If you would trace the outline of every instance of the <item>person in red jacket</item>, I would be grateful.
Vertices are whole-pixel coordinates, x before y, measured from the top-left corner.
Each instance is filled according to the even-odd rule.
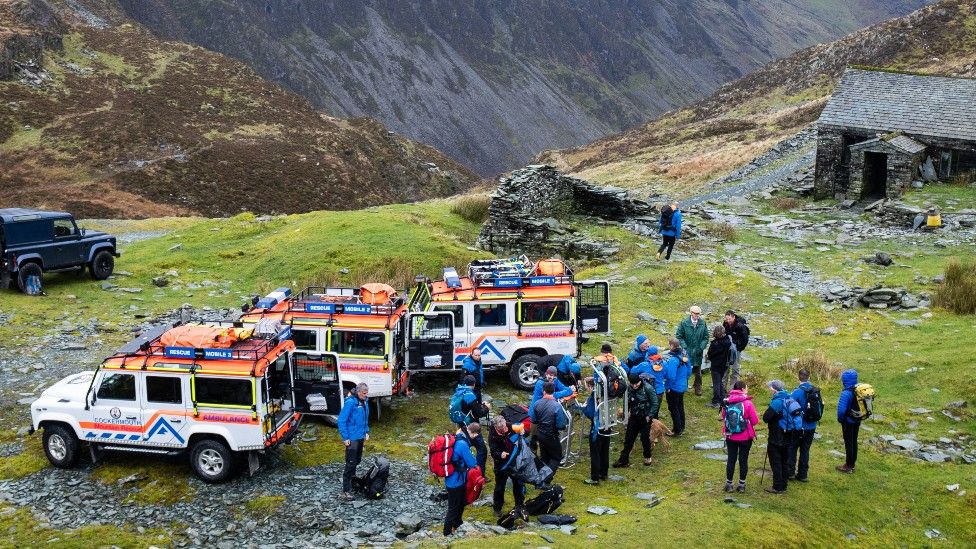
[[[734,489],[738,492],[745,492],[746,483],[745,478],[748,471],[748,459],[753,441],[756,437],[755,427],[759,421],[758,414],[751,400],[752,396],[748,395],[745,381],[738,380],[733,384],[733,389],[724,401],[721,413],[721,417],[723,421],[723,434],[726,438],[727,452],[726,477],[725,492],[733,492],[733,476],[737,460],[739,465],[739,475],[738,486]]]

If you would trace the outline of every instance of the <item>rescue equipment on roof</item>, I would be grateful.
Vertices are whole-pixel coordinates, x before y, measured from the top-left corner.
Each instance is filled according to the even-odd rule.
[[[240,340],[246,339],[252,335],[253,330],[249,329],[229,327],[220,327],[197,325],[183,325],[171,329],[160,336],[160,344],[166,347],[211,348],[227,348],[231,347]]]
[[[362,303],[373,305],[382,305],[390,302],[396,297],[397,293],[395,289],[387,284],[379,283],[369,283],[363,285],[360,289],[360,299]]]

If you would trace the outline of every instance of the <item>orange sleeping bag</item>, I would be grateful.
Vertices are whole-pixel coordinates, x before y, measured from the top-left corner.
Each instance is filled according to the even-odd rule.
[[[565,275],[565,267],[563,261],[556,259],[539,260],[536,266],[536,274],[540,276],[560,276]]]
[[[392,287],[386,284],[380,283],[370,283],[362,286],[360,290],[360,295],[362,303],[374,305],[379,305],[389,303],[397,294],[396,290]]]
[[[163,334],[160,339],[160,343],[164,346],[202,348],[229,348],[244,336],[233,328],[226,328],[197,325],[183,325],[172,329]]]

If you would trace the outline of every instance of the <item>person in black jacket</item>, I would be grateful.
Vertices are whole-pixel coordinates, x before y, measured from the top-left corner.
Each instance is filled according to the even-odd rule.
[[[710,373],[712,384],[712,398],[709,406],[713,408],[720,408],[726,396],[726,392],[723,381],[729,367],[730,350],[733,344],[731,338],[727,336],[723,325],[714,326],[712,333],[713,338],[706,353],[710,364]]]
[[[739,379],[741,355],[742,351],[746,348],[749,342],[749,332],[745,318],[738,316],[733,310],[728,310],[725,314],[723,326],[727,335],[731,337],[738,351],[735,362],[730,364],[727,373],[728,379],[724,381],[731,387]]]
[[[540,459],[555,473],[562,462],[563,456],[559,432],[567,426],[567,419],[562,405],[554,398],[555,386],[554,382],[546,382],[543,387],[544,396],[533,405],[533,413],[536,428],[535,437],[538,443]]]
[[[779,422],[783,418],[786,399],[791,398],[785,389],[785,384],[779,380],[773,380],[767,384],[772,396],[769,406],[763,415],[763,421],[768,425],[769,433],[767,448],[769,463],[773,476],[773,485],[765,491],[775,494],[784,494],[787,489],[788,477],[787,464],[789,448],[792,443],[791,433],[785,431]]]
[[[511,471],[505,467],[512,457],[516,447],[516,443],[520,435],[512,430],[505,418],[500,414],[492,418],[492,427],[489,434],[489,447],[493,461],[495,476],[495,485],[493,495],[493,508],[496,518],[501,516],[504,503],[504,496],[507,482],[511,477],[513,488],[513,494],[516,508],[521,508],[524,504],[526,489],[524,482],[511,476]]]

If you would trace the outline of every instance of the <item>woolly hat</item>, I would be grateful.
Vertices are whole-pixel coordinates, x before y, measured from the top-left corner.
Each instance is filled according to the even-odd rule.
[[[648,348],[647,355],[645,356],[650,357],[659,354],[659,348],[656,346],[652,346]]]
[[[773,380],[768,382],[767,386],[772,389],[776,391],[785,391],[785,385],[783,381],[779,380]]]
[[[643,334],[641,334],[636,337],[636,344],[638,347],[648,340],[647,336]]]
[[[546,371],[547,376],[548,375],[552,375],[554,376],[558,374],[558,370],[557,367],[553,366],[549,366]]]

